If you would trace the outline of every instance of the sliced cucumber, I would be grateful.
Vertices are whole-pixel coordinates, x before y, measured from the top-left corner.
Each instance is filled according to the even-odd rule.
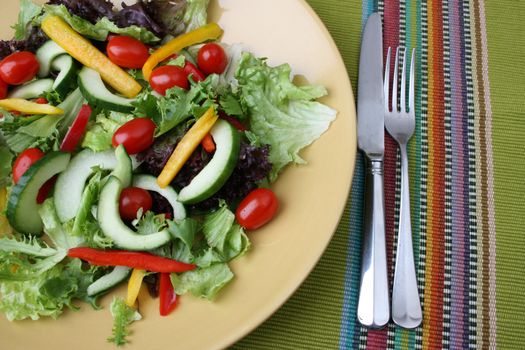
[[[40,66],[38,74],[39,77],[46,77],[50,74],[51,64],[56,57],[66,53],[66,51],[52,40],[49,40],[36,51],[36,55]]]
[[[108,89],[105,85],[99,73],[91,68],[84,67],[80,72],[78,76],[78,84],[83,95],[90,104],[99,107],[120,112],[130,112],[135,108],[130,104],[136,100],[122,97],[111,92]]]
[[[55,175],[65,170],[69,163],[71,154],[58,152],[52,152],[47,155],[32,165],[24,174],[13,188],[9,196],[7,210],[6,214],[11,226],[21,233],[32,234],[37,234],[41,233],[43,226],[42,221],[38,213],[38,205],[36,201],[37,195],[43,184]]]
[[[62,97],[66,95],[71,90],[76,87],[77,63],[69,54],[64,54],[57,57],[52,61],[51,66],[52,71],[59,71],[59,73],[53,84],[53,89]]]
[[[111,150],[96,153],[88,149],[86,149],[77,154],[71,161],[67,168],[58,178],[55,186],[54,197],[55,205],[59,219],[63,222],[67,222],[75,217],[80,206],[82,196],[87,180],[92,172],[92,168],[96,166],[106,170],[113,170],[117,165],[117,160],[115,156],[115,152]],[[139,165],[135,161],[132,168],[136,168]]]
[[[65,112],[62,120],[57,129],[59,133],[59,139],[63,139],[69,128],[77,117],[79,112],[81,108],[84,103],[84,99],[79,89],[77,88],[66,97],[61,104],[57,105]]]
[[[101,277],[87,287],[87,296],[92,296],[99,295],[107,291],[111,288],[117,285],[127,279],[131,272],[131,268],[124,266],[116,266],[113,271]]]
[[[116,176],[121,182],[124,187],[129,187],[131,184],[133,167],[132,166],[132,162],[123,145],[121,143],[115,150],[115,155],[117,162],[116,168],[112,171],[111,175]]]
[[[186,216],[186,212],[184,207],[178,200],[178,195],[174,189],[170,186],[162,188],[157,184],[156,177],[149,175],[137,175],[133,177],[133,186],[136,187],[155,192],[163,196],[169,202],[173,209],[174,213],[174,220],[183,220]]]
[[[121,192],[123,188],[121,181],[115,176],[110,176],[107,182],[102,189],[99,202],[97,217],[99,225],[103,233],[114,241],[116,245],[123,249],[140,251],[145,250],[151,250],[163,245],[170,241],[170,235],[167,229],[154,233],[146,235],[139,235],[128,227],[121,219],[119,209],[119,200]]]
[[[196,175],[190,183],[179,192],[178,200],[185,204],[193,204],[204,200],[210,197],[220,189],[228,179],[233,171],[238,161],[240,146],[240,136],[238,131],[227,122],[223,120],[219,120],[210,131],[216,144],[216,150],[214,155],[210,162]]]
[[[45,92],[51,91],[53,88],[53,80],[49,78],[45,79],[38,79],[17,87],[10,92],[8,96],[10,98],[32,99],[41,96]]]

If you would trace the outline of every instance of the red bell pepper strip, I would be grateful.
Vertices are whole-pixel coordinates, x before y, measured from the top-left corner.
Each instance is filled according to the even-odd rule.
[[[92,110],[90,106],[85,103],[81,108],[78,114],[65,136],[62,142],[60,150],[64,152],[74,152],[74,151],[80,142],[83,136],[87,126],[90,117],[92,113]]]
[[[159,279],[159,312],[161,316],[167,316],[176,308],[178,299],[177,295],[174,291],[172,283],[171,284],[170,274],[166,273],[161,273]]]
[[[37,98],[34,102],[38,104],[48,104],[48,100],[47,99],[43,97],[38,97],[40,98]]]
[[[212,137],[210,133],[208,133],[203,139],[201,142],[201,144],[204,149],[207,153],[211,153],[215,151],[216,147],[216,146]]]
[[[225,114],[226,113],[221,112],[220,114],[220,118],[227,121],[228,122],[238,130],[242,132],[249,130],[240,122],[240,121],[235,118]]]
[[[58,175],[55,175],[43,184],[41,188],[39,190],[36,200],[38,204],[41,204],[46,200],[54,186],[57,179]]]
[[[192,270],[197,267],[193,264],[187,264],[171,259],[153,255],[149,253],[141,252],[133,252],[121,250],[100,250],[84,247],[75,248],[69,249],[68,256],[72,258],[79,258],[88,262],[93,265],[102,266],[127,266],[133,268],[154,272],[175,273],[179,273]]]

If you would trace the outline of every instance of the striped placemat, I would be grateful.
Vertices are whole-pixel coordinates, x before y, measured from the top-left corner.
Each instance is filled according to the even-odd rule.
[[[314,271],[292,298],[265,323],[232,348],[241,349],[525,349],[525,343],[525,151],[525,26],[523,22],[525,1],[443,0],[361,0],[308,0],[333,35],[345,60],[355,90],[361,28],[370,13],[378,11],[384,15],[385,46],[417,48],[416,131],[409,147],[412,213],[416,267],[424,313],[423,325],[413,331],[403,330],[391,324],[384,329],[369,331],[355,321],[360,265],[363,185],[363,164],[359,154],[350,198],[340,225],[329,247]],[[390,266],[394,260],[399,179],[396,143],[387,137],[385,172],[387,247]]]

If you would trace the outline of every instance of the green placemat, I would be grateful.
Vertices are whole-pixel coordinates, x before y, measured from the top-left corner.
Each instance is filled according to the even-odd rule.
[[[525,303],[525,274],[522,270],[525,263],[525,176],[525,70],[522,63],[525,56],[525,28],[522,17],[525,12],[525,3],[510,1],[455,0],[405,1],[308,0],[325,24],[342,52],[355,91],[357,72],[360,34],[363,23],[372,11],[384,13],[384,46],[417,48],[417,126],[409,149],[411,178],[414,250],[424,316],[423,325],[410,332],[391,325],[382,330],[368,331],[357,324],[355,318],[359,276],[363,179],[362,159],[358,157],[351,195],[345,213],[330,245],[314,271],[289,301],[266,322],[231,348],[238,349],[403,349],[407,348],[444,349],[522,349],[525,342],[525,316],[522,311]],[[388,258],[391,265],[394,259],[397,215],[396,206],[398,187],[395,142],[386,138],[385,186]]]

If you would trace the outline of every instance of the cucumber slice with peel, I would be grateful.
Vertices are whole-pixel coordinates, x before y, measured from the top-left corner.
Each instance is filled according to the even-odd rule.
[[[85,67],[81,69],[81,70],[78,76],[78,85],[84,97],[91,105],[110,110],[121,112],[131,112],[134,108],[131,103],[136,100],[122,97],[111,92],[105,85],[99,73],[91,68]]]
[[[128,250],[137,251],[151,250],[159,247],[169,242],[171,238],[169,231],[165,229],[155,233],[144,235],[140,235],[128,227],[121,219],[119,209],[119,201],[121,192],[123,188],[121,181],[116,176],[110,176],[108,180],[101,191],[97,215],[97,220],[102,231],[106,236],[111,238],[118,247]]]
[[[36,56],[39,63],[39,69],[38,76],[42,78],[48,76],[50,72],[51,66],[54,59],[60,55],[68,53],[65,50],[53,41],[49,40],[40,47],[36,52]]]
[[[224,120],[218,120],[210,132],[216,145],[216,150],[211,160],[193,179],[190,183],[179,192],[178,200],[185,204],[192,204],[200,202],[214,195],[224,184],[228,179],[233,171],[238,161],[240,146],[240,134],[234,127]]]
[[[155,192],[161,195],[169,202],[172,207],[174,214],[174,220],[183,220],[186,216],[186,211],[184,207],[178,200],[178,195],[174,189],[170,186],[165,187],[167,188],[162,188],[157,184],[156,177],[149,175],[135,175],[133,178],[133,187],[136,187]]]
[[[17,87],[10,92],[8,96],[9,98],[13,98],[30,99],[37,98],[45,92],[51,91],[53,88],[54,81],[48,78],[46,79],[40,79],[29,82],[23,85]]]
[[[53,88],[62,98],[71,90],[76,87],[77,71],[77,63],[69,54],[64,54],[57,57],[52,61],[51,66],[52,71],[58,71],[59,73],[53,84]]]
[[[124,266],[116,266],[113,271],[101,277],[87,287],[87,296],[92,296],[99,295],[105,292],[114,287],[128,278],[131,272],[131,268]]]
[[[66,222],[74,218],[79,210],[82,196],[87,180],[92,173],[92,168],[97,166],[105,170],[113,170],[117,165],[117,159],[113,150],[109,150],[104,152],[96,152],[86,149],[77,154],[71,161],[70,165],[67,168],[58,178],[55,186],[54,199],[57,214],[61,222]],[[132,158],[133,169],[137,167],[138,163]]]
[[[38,206],[36,199],[39,191],[43,184],[55,175],[65,170],[70,162],[70,154],[59,152],[53,152],[48,154],[33,164],[24,174],[13,188],[9,197],[6,215],[12,227],[20,233],[31,234],[41,234],[43,227],[42,221],[38,213]]]

